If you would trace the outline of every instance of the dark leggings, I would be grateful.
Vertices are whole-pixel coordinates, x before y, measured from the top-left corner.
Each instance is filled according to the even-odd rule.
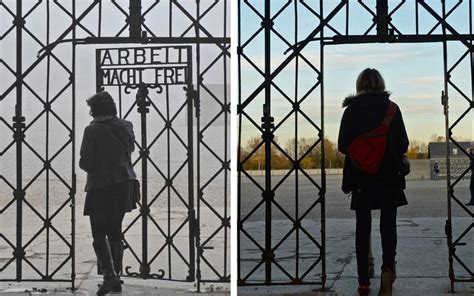
[[[90,219],[92,234],[94,241],[98,241],[103,240],[107,237],[109,241],[113,242],[122,241],[122,221],[124,217],[124,213],[119,211],[111,211],[106,213],[94,213],[90,215]]]
[[[374,194],[362,191],[354,193],[356,214],[356,253],[358,273],[359,284],[365,284],[370,282],[368,271],[368,256],[370,240],[371,226],[371,213],[370,196],[374,196]],[[393,266],[395,261],[397,241],[396,219],[397,209],[395,202],[388,202],[381,205],[380,226],[380,231],[382,244],[383,260],[383,265]],[[385,198],[388,200],[396,200],[388,196],[379,196],[379,198]]]

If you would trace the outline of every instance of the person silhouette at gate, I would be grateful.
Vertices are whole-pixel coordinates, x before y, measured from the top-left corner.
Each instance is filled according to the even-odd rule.
[[[81,147],[79,164],[80,168],[87,172],[87,179],[85,187],[86,195],[84,210],[84,215],[89,215],[93,240],[93,247],[104,276],[104,281],[97,294],[103,295],[109,292],[118,292],[122,290],[119,276],[122,269],[123,246],[122,239],[122,222],[125,213],[135,209],[136,205],[134,196],[136,175],[133,169],[131,155],[134,149],[134,136],[132,123],[117,117],[117,110],[113,99],[108,92],[103,91],[92,96],[87,101],[93,121],[85,128]]]
[[[474,206],[474,142],[470,142],[469,154],[470,158],[470,168],[471,172],[470,181],[470,187],[469,185],[470,191],[470,196],[471,194],[470,200],[466,205],[470,206]]]
[[[383,256],[381,280],[379,295],[391,295],[392,285],[396,278],[395,263],[397,240],[396,220],[397,212],[397,207],[408,204],[404,193],[405,185],[405,174],[403,166],[403,155],[407,152],[409,143],[401,112],[397,105],[389,99],[390,93],[385,90],[385,83],[379,72],[375,69],[367,68],[358,75],[356,86],[357,94],[346,97],[343,102],[344,112],[341,120],[338,141],[338,150],[345,155],[342,185],[343,192],[351,195],[351,208],[356,214],[356,235],[355,242],[359,285],[358,290],[359,294],[366,295],[370,292],[369,263],[369,253],[371,226],[371,210],[380,209],[380,228]],[[371,146],[363,147],[364,143],[372,143],[381,144],[378,150],[370,151]],[[364,159],[370,159],[378,155],[378,162],[364,163]],[[361,151],[369,152],[360,161],[360,155]]]
[[[438,161],[435,161],[435,163],[433,167],[433,172],[434,180],[437,181],[439,180],[439,174],[440,172],[439,165]]]

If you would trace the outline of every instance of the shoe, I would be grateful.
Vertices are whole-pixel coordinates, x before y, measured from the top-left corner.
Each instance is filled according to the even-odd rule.
[[[391,296],[392,294],[392,285],[395,279],[395,277],[393,269],[387,266],[382,266],[381,282],[380,285],[379,296]]]
[[[357,289],[357,290],[359,294],[359,295],[363,295],[365,296],[369,295],[370,291],[370,283],[366,284],[360,284]]]
[[[93,242],[93,246],[97,257],[101,263],[102,271],[103,269],[104,277],[103,275],[104,280],[102,285],[97,292],[97,295],[101,296],[113,291],[112,288],[115,287],[120,286],[120,282],[115,271],[112,257],[110,247],[108,240],[104,238],[105,239],[98,240]]]
[[[122,271],[123,251],[123,245],[122,241],[112,242],[109,241],[111,252],[111,253],[113,260],[114,269],[119,279],[120,283],[122,283],[122,281],[120,281],[120,275],[122,275]],[[118,285],[117,285],[112,288],[112,292],[121,292],[122,288],[120,284]]]

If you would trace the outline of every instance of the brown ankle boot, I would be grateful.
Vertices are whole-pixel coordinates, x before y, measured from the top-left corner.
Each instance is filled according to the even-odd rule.
[[[393,269],[387,266],[382,266],[381,282],[380,285],[379,296],[391,296],[392,294],[392,285],[395,278],[395,275]]]

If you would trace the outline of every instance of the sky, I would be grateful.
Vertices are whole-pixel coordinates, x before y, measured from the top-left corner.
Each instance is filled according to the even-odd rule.
[[[385,79],[386,87],[392,94],[391,99],[397,103],[402,111],[409,138],[427,142],[435,135],[445,135],[443,108],[441,104],[441,91],[443,87],[443,52],[441,43],[393,44],[378,44],[329,45],[324,47],[324,64],[325,128],[326,136],[333,141],[337,140],[340,120],[344,109],[340,106],[344,97],[355,93],[355,82],[358,75],[363,69],[369,67],[378,69]],[[304,39],[319,23],[319,19],[312,15],[306,7],[298,2],[298,16],[295,28],[295,7],[293,2],[274,19],[274,29],[291,44]],[[318,74],[300,57],[298,63],[298,83],[295,82],[296,67],[295,62],[290,63],[273,81],[292,101],[297,96],[299,100],[317,82]],[[281,92],[273,86],[272,91],[272,113],[278,128],[275,133],[281,144],[295,137],[295,116],[290,116],[288,122],[278,125],[291,109],[291,105]],[[415,34],[415,1],[407,1],[393,16],[393,24],[404,34]],[[350,1],[349,34],[362,34],[370,25],[372,17],[357,1]],[[242,75],[241,92],[243,101],[264,80],[246,59],[241,58]],[[452,73],[452,80],[468,97],[472,99],[469,62],[468,55]],[[261,21],[247,5],[242,4],[241,42],[245,43],[259,27]],[[307,116],[319,125],[321,120],[320,89],[318,86],[300,107]],[[263,68],[264,64],[263,43],[263,30],[244,49],[244,54],[257,66]],[[469,33],[467,1],[461,4],[447,19],[459,33]],[[468,103],[454,88],[449,87],[451,124],[468,108]],[[272,69],[276,68],[289,54],[283,54],[289,46],[274,33],[271,38],[272,46]],[[466,140],[473,140],[473,111],[454,129],[454,136]],[[308,62],[320,69],[320,56],[319,42],[312,42],[302,52]],[[466,47],[458,42],[449,42],[448,47],[448,66],[451,67],[466,51]],[[317,137],[317,131],[303,116],[298,115],[298,138],[302,137],[313,138]],[[419,32],[427,34],[436,24],[436,20],[419,7]],[[246,108],[246,112],[259,123],[264,99],[263,92]],[[258,135],[258,132],[245,117],[242,122],[242,140]],[[344,32],[345,24],[345,12],[341,12],[330,22],[331,26],[340,32]],[[276,13],[285,5],[286,1],[272,1],[272,14]],[[325,1],[323,6],[326,16],[339,1]],[[319,11],[319,1],[306,1],[310,8]],[[258,11],[264,11],[260,1],[250,1]],[[430,5],[439,13],[441,8],[437,1],[429,1]],[[375,1],[363,1],[371,8],[375,11]],[[325,37],[336,35],[334,31],[326,28]],[[390,10],[401,1],[388,1]],[[457,1],[448,1],[448,11]],[[441,34],[441,26],[434,29],[435,34]],[[374,28],[369,34],[376,34]]]

